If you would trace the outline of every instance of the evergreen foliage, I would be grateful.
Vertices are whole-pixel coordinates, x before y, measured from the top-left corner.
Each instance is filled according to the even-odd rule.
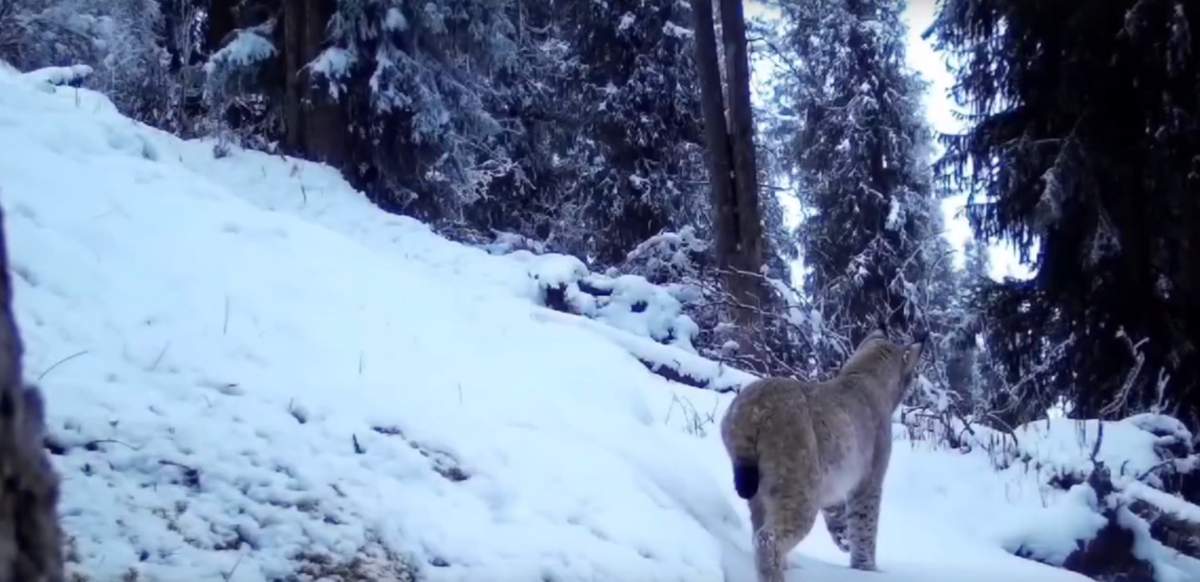
[[[1193,228],[1200,213],[1200,76],[1200,8],[1180,0],[1124,0],[1109,2],[1011,2],[995,0],[946,0],[931,32],[959,66],[956,96],[969,107],[970,128],[964,135],[946,136],[946,187],[970,192],[970,220],[981,238],[1010,240],[1038,271],[1033,281],[1008,283],[991,291],[985,303],[994,328],[989,345],[1003,364],[1012,399],[1023,402],[1025,417],[1036,416],[1060,395],[1067,395],[1080,415],[1091,416],[1166,404],[1184,405],[1183,415],[1195,425],[1200,384],[1200,275],[1193,260],[1200,248],[1200,232]],[[1171,403],[1159,402],[1159,381],[1168,381]]]
[[[939,202],[932,193],[930,163],[932,137],[924,122],[921,98],[924,85],[905,63],[905,28],[901,20],[902,3],[892,0],[823,0],[783,5],[786,27],[780,46],[790,66],[775,92],[792,114],[773,133],[792,137],[790,149],[794,171],[806,217],[798,232],[807,272],[805,283],[815,368],[826,373],[836,368],[860,338],[881,322],[899,335],[928,331],[939,346],[944,341],[952,305],[954,280],[948,245],[941,236],[942,222]]]

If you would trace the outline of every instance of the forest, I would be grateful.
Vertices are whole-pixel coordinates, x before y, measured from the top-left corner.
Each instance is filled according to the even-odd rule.
[[[207,164],[234,163],[254,151],[300,172],[299,159],[330,169],[322,184],[343,180],[388,221],[417,220],[440,238],[525,262],[538,306],[647,337],[621,340],[642,366],[689,393],[737,391],[724,371],[816,381],[831,377],[872,330],[927,343],[919,381],[906,398],[897,424],[952,451],[985,450],[996,470],[1031,462],[1029,427],[1070,419],[1098,430],[1086,467],[1060,476],[1059,490],[1090,486],[1103,525],[1061,555],[1041,554],[1020,542],[1007,552],[1105,580],[1187,580],[1200,571],[1164,566],[1134,549],[1126,513],[1143,523],[1157,543],[1200,564],[1200,378],[1200,5],[1183,0],[1072,1],[934,0],[929,28],[911,32],[907,0],[0,0],[0,66],[38,78],[48,92],[94,91],[107,97],[119,115],[202,148]],[[1172,501],[1139,497],[1122,483],[1127,467],[1098,462],[1103,438],[1122,438],[1118,422],[1132,422],[1154,434],[1154,460],[1132,475]],[[953,76],[947,99],[961,132],[941,133],[929,121],[930,84],[908,58],[913,32],[930,44]],[[19,457],[62,457],[23,436],[10,408],[37,375],[21,369],[20,339],[5,339],[3,418]],[[21,188],[16,161],[0,170],[15,302],[25,285],[42,286],[21,267],[41,260],[11,223],[24,207],[4,199]],[[353,434],[353,454],[372,451],[363,433],[401,437],[435,466],[469,451],[422,449],[419,431],[384,423]],[[60,362],[57,352],[37,365],[50,383],[96,355]],[[179,337],[155,345],[152,372],[183,353]],[[992,260],[1010,254],[1030,276],[997,276]],[[61,393],[47,387],[47,442],[59,441],[53,411]],[[0,331],[4,339],[33,327],[20,307]],[[353,277],[343,292],[376,300],[385,292]],[[972,236],[964,245],[950,242],[948,221],[966,219]],[[304,208],[323,205],[323,189],[301,184]],[[119,437],[95,433],[63,448],[98,447]],[[241,307],[225,294],[222,337]],[[147,159],[175,156],[164,146],[138,145]],[[305,426],[311,414],[286,399],[289,415]],[[41,516],[30,539],[57,538]],[[703,432],[705,411],[689,405],[692,428]],[[219,246],[197,243],[185,256],[213,254]],[[41,567],[18,561],[9,571],[30,576]],[[172,468],[201,473],[190,462],[158,460]],[[263,543],[240,531],[232,548]],[[421,302],[396,289],[388,303]],[[376,227],[351,222],[337,226],[349,233]],[[337,579],[407,579],[378,573]],[[57,549],[33,564],[62,562]],[[376,349],[397,344],[372,332]],[[221,170],[186,161],[199,175]],[[12,137],[0,158],[25,143]],[[358,352],[358,377],[371,359]],[[686,353],[662,357],[663,345]]]

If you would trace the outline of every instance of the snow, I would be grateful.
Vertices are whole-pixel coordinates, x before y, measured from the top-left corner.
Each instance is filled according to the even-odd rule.
[[[351,68],[357,60],[354,53],[346,49],[338,47],[329,47],[324,50],[308,65],[313,73],[327,80],[329,84],[330,97],[336,100],[340,92],[345,90],[343,80],[349,76]]]
[[[885,222],[884,228],[889,231],[895,231],[899,230],[903,216],[902,204],[897,196],[890,199],[888,213]]]
[[[611,287],[609,303],[595,302],[595,319],[551,311],[537,304],[543,281],[581,281],[580,265],[565,258],[516,253],[499,257],[445,240],[415,220],[381,213],[327,166],[237,149],[215,160],[211,141],[184,141],[121,117],[106,98],[87,90],[44,91],[41,81],[0,68],[0,193],[12,266],[16,314],[26,346],[26,371],[46,394],[51,458],[63,478],[60,507],[72,570],[93,580],[315,580],[348,570],[360,579],[485,580],[753,580],[747,509],[734,492],[716,426],[731,395],[674,384],[648,372],[642,361],[672,362],[729,390],[752,380],[654,335],[664,325],[682,326],[663,290],[641,280],[585,275]],[[820,522],[791,558],[790,580],[864,581],[969,580],[1083,580],[1080,576],[1014,557],[1004,547],[1020,527],[1046,518],[1045,494],[1033,472],[994,472],[985,452],[951,453],[900,438],[886,482],[879,548],[881,574],[850,571]]]
[[[1130,498],[1143,500],[1174,515],[1178,518],[1200,525],[1200,508],[1177,497],[1168,494],[1139,482],[1130,482],[1122,486],[1122,492]]]
[[[239,67],[261,62],[273,56],[276,50],[270,41],[259,30],[239,30],[231,41],[213,54],[205,65],[205,71],[211,74],[216,67],[223,66],[232,66]]]
[[[1086,485],[1075,485],[1043,513],[1044,521],[1036,524],[1029,524],[1029,528],[1012,537],[1006,545],[1010,551],[1053,564],[1061,564],[1085,541],[1092,538],[1108,521],[1101,513],[1094,489]]]
[[[1180,443],[1190,443],[1193,438],[1191,433],[1180,420],[1163,414],[1141,413],[1127,417],[1123,421],[1137,426],[1143,430]]]
[[[696,277],[697,271],[694,258],[707,249],[707,243],[696,236],[695,229],[691,226],[686,226],[678,232],[664,231],[645,240],[627,254],[625,262],[626,268],[632,267],[636,269],[637,273],[649,277],[655,277],[661,280],[678,281]]]
[[[694,33],[691,29],[685,28],[678,25],[673,22],[669,21],[663,25],[663,32],[669,36],[681,39],[689,39],[693,37]]]
[[[36,82],[45,83],[51,85],[66,85],[79,83],[94,72],[91,66],[79,64],[81,65],[47,67],[26,73],[26,78]]]
[[[1150,532],[1150,525],[1127,508],[1123,507],[1117,511],[1118,521],[1125,529],[1133,532],[1134,542],[1132,555],[1151,564],[1156,582],[1191,582],[1200,578],[1200,561],[1183,554],[1162,544],[1153,538]]]
[[[631,28],[636,22],[636,16],[630,12],[626,12],[621,16],[617,30],[620,32],[625,32]]]
[[[491,254],[507,254],[512,253],[518,250],[526,250],[535,254],[540,254],[545,253],[546,247],[543,242],[528,238],[522,235],[515,233],[493,230],[494,238],[490,243],[483,247]]]
[[[384,29],[390,31],[402,31],[407,30],[408,26],[407,20],[399,9],[394,6],[387,11],[384,23]]]
[[[1086,475],[1092,468],[1090,455],[1099,433],[1098,420],[1081,421],[1063,418],[1056,418],[1029,423],[1016,429],[1022,451],[1033,464],[1053,472],[1073,471]],[[1111,468],[1115,476],[1127,475],[1134,476],[1143,474],[1161,462],[1155,448],[1159,437],[1141,427],[1141,417],[1132,417],[1121,421],[1104,421],[1104,432],[1097,458]]]
[[[527,266],[528,277],[537,284],[538,290],[534,296],[539,304],[548,304],[551,292],[560,292],[571,312],[600,320],[616,328],[680,348],[689,352],[695,352],[692,340],[700,330],[693,320],[683,313],[683,307],[679,299],[672,293],[673,289],[651,284],[644,277],[633,275],[610,276],[591,273],[583,262],[572,256],[553,254],[535,255],[527,250],[518,250],[507,256]]]

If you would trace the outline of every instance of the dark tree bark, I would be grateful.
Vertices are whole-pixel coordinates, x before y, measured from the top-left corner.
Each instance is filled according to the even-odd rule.
[[[710,179],[717,252],[719,257],[732,257],[736,248],[737,222],[728,220],[737,217],[736,194],[733,165],[731,159],[732,149],[725,120],[725,109],[715,36],[715,28],[711,0],[692,0],[695,22],[695,32],[698,75],[700,83],[702,110],[707,151],[707,160]]]
[[[24,386],[21,368],[22,346],[11,308],[11,290],[3,231],[0,227],[0,582],[56,582],[63,579],[61,536],[57,520],[58,479],[52,469],[42,444],[43,408],[39,392],[34,388]]]
[[[286,145],[290,151],[311,159],[339,166],[345,160],[347,125],[341,105],[315,89],[304,67],[320,53],[325,39],[325,28],[335,8],[334,0],[289,0],[283,4],[284,37],[282,62],[285,68],[284,115]]]
[[[716,44],[712,0],[692,0],[695,22],[695,37],[712,195],[713,221],[716,242],[715,258],[727,291],[735,303],[731,313],[739,331],[739,343],[743,354],[753,357],[758,355],[752,340],[761,323],[761,311],[764,305],[764,290],[761,284],[762,250],[762,220],[759,210],[749,80],[748,56],[743,12],[741,0],[720,0],[728,85],[729,105],[727,122]]]
[[[207,17],[205,35],[205,55],[211,54],[223,46],[227,35],[234,31],[237,27],[235,18],[234,7],[237,0],[210,0]]]
[[[1031,281],[1006,281],[988,294],[988,311],[994,331],[988,348],[1002,365],[1007,383],[1021,382],[1022,420],[1038,418],[1055,398],[1068,397],[1080,418],[1147,409],[1165,400],[1180,407],[1174,414],[1194,428],[1200,427],[1200,270],[1195,259],[1200,249],[1200,195],[1200,4],[1179,0],[1116,0],[1105,2],[1013,2],[1005,0],[945,0],[930,33],[957,66],[956,96],[973,122],[963,133],[945,137],[946,154],[940,163],[947,192],[969,192],[967,214],[978,238],[1011,242],[1036,272]],[[1129,385],[1131,339],[1144,363]]]
[[[759,208],[757,174],[753,136],[753,123],[747,43],[742,0],[721,0],[720,5],[726,67],[729,114],[728,118],[735,186],[736,227],[737,231],[735,251],[739,268],[759,274],[763,261],[762,220]],[[758,288],[757,277],[751,287]]]

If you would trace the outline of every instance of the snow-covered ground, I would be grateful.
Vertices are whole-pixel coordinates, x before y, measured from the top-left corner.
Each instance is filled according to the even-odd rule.
[[[124,118],[98,93],[62,87],[0,69],[0,194],[16,289],[16,311],[27,349],[26,372],[46,392],[52,459],[64,478],[61,505],[72,569],[82,580],[251,581],[267,580],[740,581],[752,579],[747,511],[736,495],[715,427],[729,397],[670,383],[652,374],[629,352],[650,341],[632,334],[636,324],[612,326],[539,308],[531,256],[495,256],[441,239],[417,221],[380,212],[325,166],[243,150],[215,160],[212,142],[185,142]],[[1069,496],[1048,492],[1032,469],[995,472],[986,454],[941,451],[898,437],[883,503],[878,574],[851,571],[820,523],[792,557],[791,579],[808,581],[1083,580],[1077,575],[1010,555],[1011,541],[1035,523],[1058,518],[1068,530],[1089,527]],[[696,357],[676,347],[652,346],[686,359]]]

